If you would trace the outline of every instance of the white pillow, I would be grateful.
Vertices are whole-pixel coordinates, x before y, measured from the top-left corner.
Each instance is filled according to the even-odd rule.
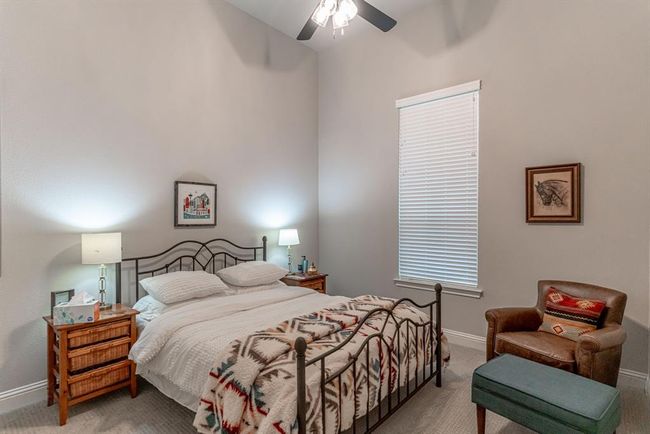
[[[155,299],[152,296],[148,295],[142,298],[136,302],[133,308],[139,312],[139,317],[147,321],[150,321],[161,315],[168,306],[165,304]]]
[[[250,261],[234,266],[225,268],[217,271],[217,275],[227,283],[231,285],[246,287],[270,284],[280,279],[288,274],[288,270],[267,262],[261,261]]]
[[[141,280],[140,283],[147,293],[157,300],[165,304],[170,304],[194,298],[200,298],[221,293],[228,289],[224,282],[217,276],[203,271],[178,271],[159,275]]]

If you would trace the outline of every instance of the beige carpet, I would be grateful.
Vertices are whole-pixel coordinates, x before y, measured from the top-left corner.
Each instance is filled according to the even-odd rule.
[[[72,433],[76,434],[99,433],[194,433],[192,426],[193,413],[164,396],[143,380],[140,395],[134,400],[130,399],[127,391],[121,391],[71,408],[68,425],[58,428],[56,406],[48,407],[43,403],[21,409],[5,415],[0,415],[0,433]],[[452,348],[452,361],[443,378],[443,388],[439,389],[432,385],[424,388],[377,431],[382,434],[399,433],[436,433],[443,434],[475,432],[475,410],[470,400],[470,383],[472,370],[483,362],[482,352],[458,346]],[[650,402],[641,388],[623,384],[621,388],[623,400],[623,421],[617,432],[635,434],[650,433]],[[489,412],[487,434],[523,434],[532,432]]]

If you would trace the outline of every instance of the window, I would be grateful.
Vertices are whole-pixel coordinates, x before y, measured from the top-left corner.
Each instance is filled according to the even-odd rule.
[[[438,282],[462,289],[478,288],[478,143],[479,97],[480,81],[478,81],[397,101],[399,116],[399,270],[398,283],[428,284]]]

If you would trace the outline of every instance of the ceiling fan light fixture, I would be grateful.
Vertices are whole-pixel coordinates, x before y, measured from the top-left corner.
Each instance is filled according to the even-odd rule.
[[[329,10],[323,6],[324,0],[319,6],[314,13],[311,18],[317,25],[321,27],[325,27],[328,21],[331,14]]]
[[[338,11],[344,14],[348,21],[352,20],[358,13],[358,9],[356,5],[353,0],[341,0],[339,6]]]
[[[335,13],[338,5],[338,0],[321,0],[320,2],[320,6],[324,8],[332,15]]]
[[[332,18],[333,24],[333,28],[335,31],[342,28],[347,27],[349,24],[348,18],[347,18],[346,14],[339,9],[333,16]]]

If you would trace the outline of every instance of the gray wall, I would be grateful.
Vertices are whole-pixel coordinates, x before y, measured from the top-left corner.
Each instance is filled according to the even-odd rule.
[[[179,239],[223,236],[245,243],[259,243],[262,235],[269,235],[273,261],[284,265],[286,251],[277,247],[277,228],[298,226],[302,243],[295,252],[317,258],[317,54],[220,0],[0,1],[0,27],[2,119],[2,273],[0,285],[0,392],[45,379],[45,326],[40,317],[49,312],[49,291],[73,287],[95,292],[97,267],[80,265],[80,233],[87,231],[122,231],[125,256],[152,253]],[[173,229],[173,181],[181,179],[218,183],[218,227],[211,229],[189,230]]]
[[[533,305],[537,279],[552,278],[590,282],[624,290],[629,296],[625,323],[629,336],[624,353],[623,367],[644,372],[648,370],[648,282],[650,209],[648,165],[650,161],[648,25],[650,17],[646,1],[526,0],[436,1],[401,21],[391,33],[369,32],[319,54],[319,253],[322,269],[330,273],[331,287],[335,293],[354,295],[370,292],[395,297],[431,298],[431,293],[396,288],[392,282],[397,270],[397,148],[398,126],[394,100],[477,79],[483,80],[480,105],[480,215],[479,280],[485,296],[479,300],[450,296],[444,297],[444,327],[476,335],[485,335],[484,310],[497,306]],[[570,162],[584,163],[584,223],[579,225],[526,225],[524,209],[524,167]]]

